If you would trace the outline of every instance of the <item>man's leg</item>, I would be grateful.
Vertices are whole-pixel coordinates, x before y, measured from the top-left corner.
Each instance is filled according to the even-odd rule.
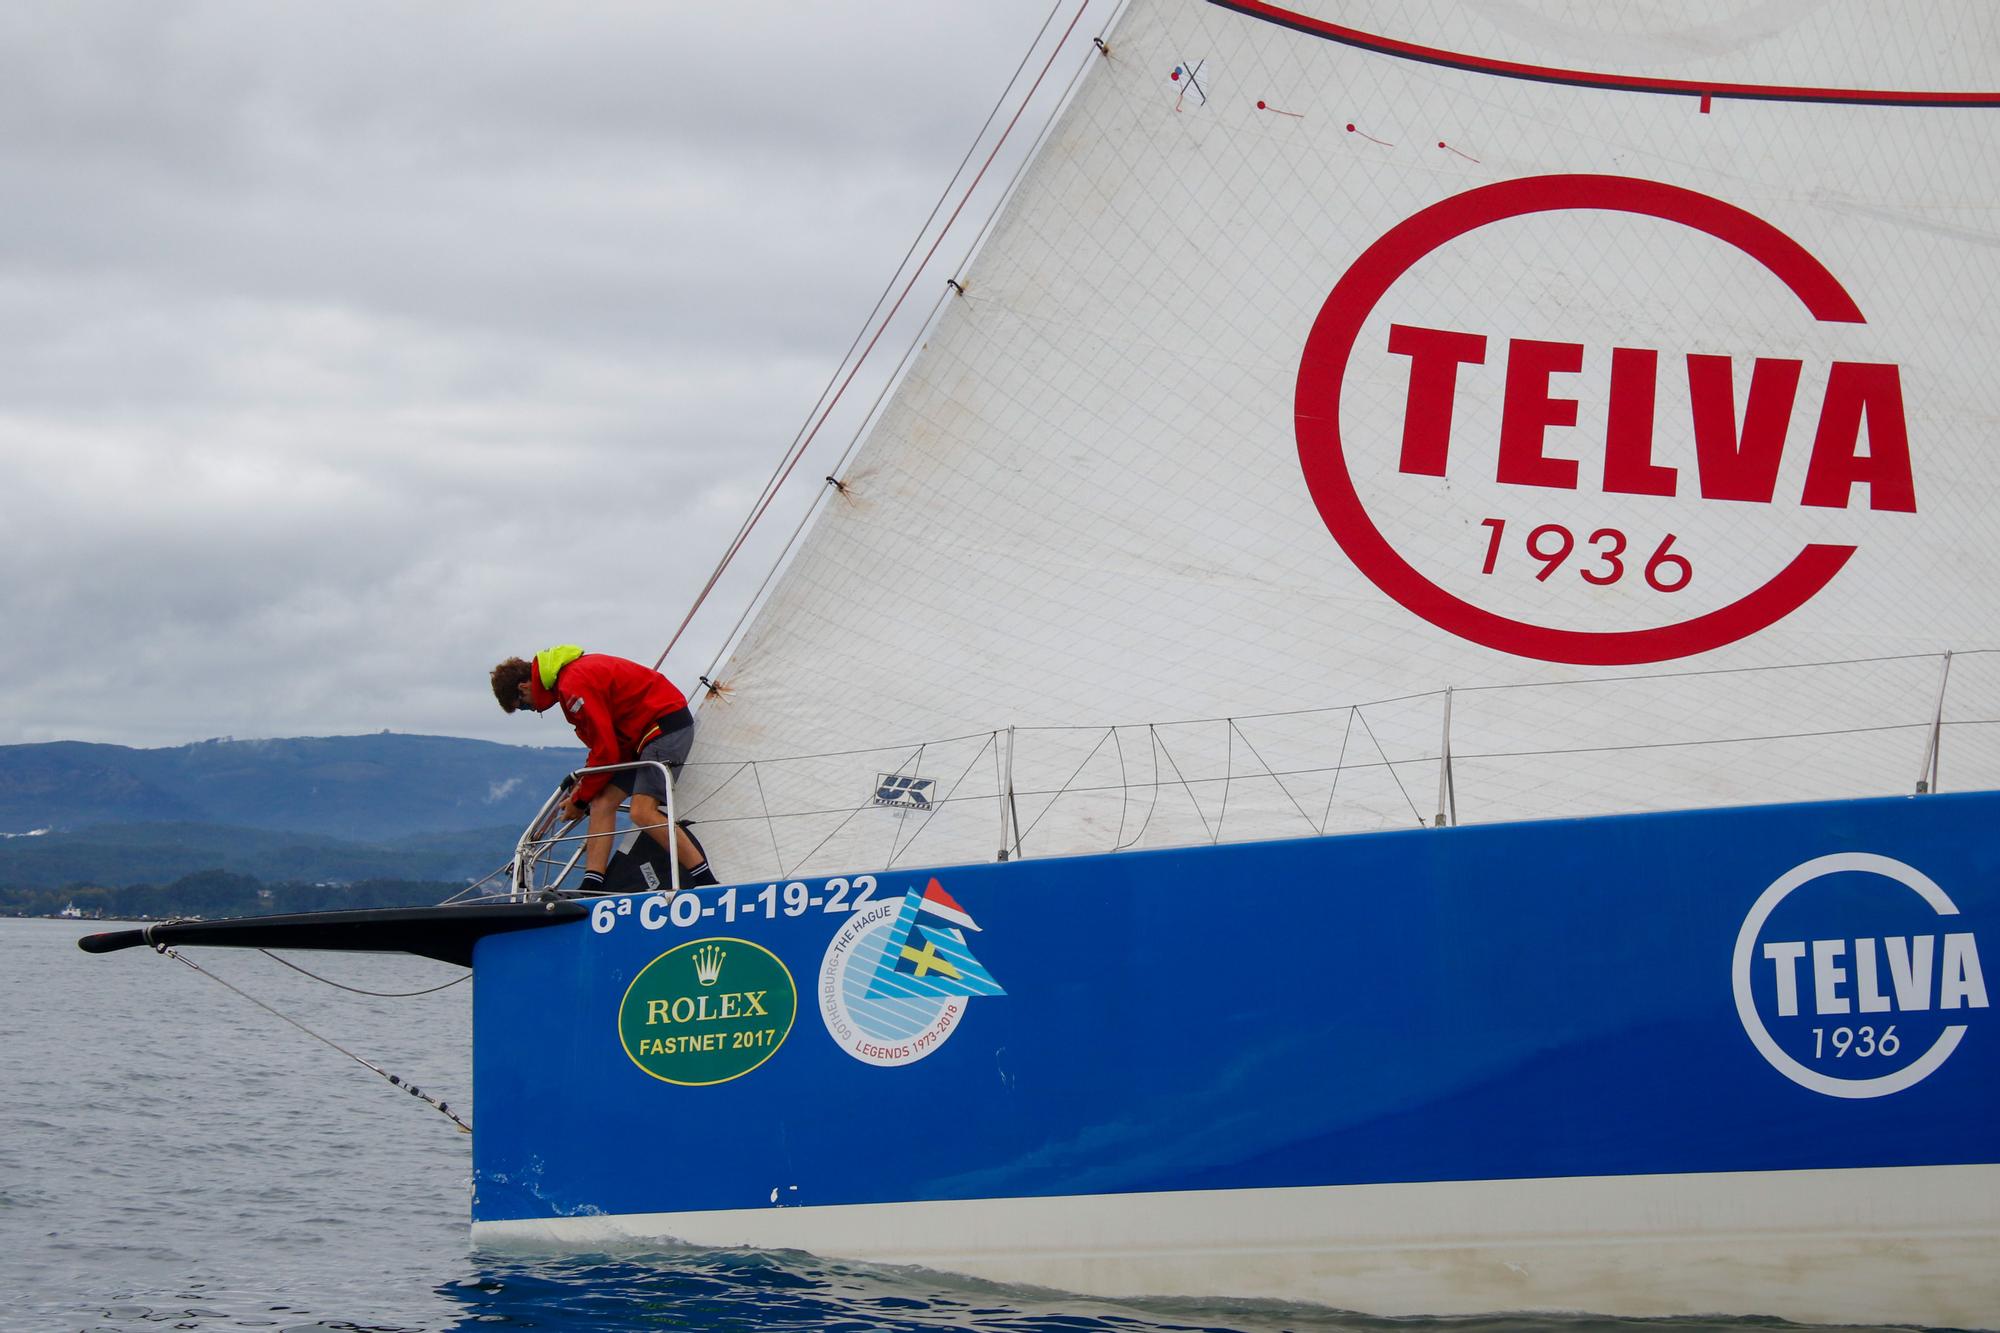
[[[668,825],[664,810],[656,798],[645,792],[637,792],[632,796],[631,813],[633,823],[674,855],[682,870],[683,886],[695,886],[718,883],[708,866],[705,855],[683,828]]]
[[[584,857],[585,873],[580,886],[581,892],[588,894],[602,892],[604,883],[604,872],[613,853],[618,809],[625,796],[624,790],[616,786],[607,786],[590,803]]]

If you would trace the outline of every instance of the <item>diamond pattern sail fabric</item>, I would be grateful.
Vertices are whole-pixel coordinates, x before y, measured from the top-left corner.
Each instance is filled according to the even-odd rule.
[[[1923,766],[1946,650],[1954,650],[1940,776],[1956,787],[2000,781],[2000,671],[1994,507],[2000,474],[2000,111],[1990,104],[1915,106],[1841,100],[1840,89],[1978,91],[2000,60],[1981,7],[1346,4],[1255,15],[1215,4],[1134,0],[856,460],[720,674],[730,692],[706,703],[681,798],[726,874],[741,878],[992,858],[1013,827],[1029,855],[1430,823],[1439,807],[1447,686],[1456,815],[1479,820],[1910,791]],[[1327,19],[1406,43],[1545,67],[1642,78],[1822,87],[1834,100],[1711,99],[1521,78],[1370,50],[1307,29]],[[924,800],[872,803],[890,776],[932,779]]]

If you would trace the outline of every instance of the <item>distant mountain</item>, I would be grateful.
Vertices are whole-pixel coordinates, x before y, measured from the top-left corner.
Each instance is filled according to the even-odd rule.
[[[244,741],[218,740],[156,750],[77,742],[0,746],[0,835],[130,824],[194,824],[292,832],[373,844],[404,837],[524,826],[563,775],[583,761],[582,749],[511,746],[468,739],[383,733],[377,735]],[[7,882],[5,865],[17,855],[38,856],[26,844],[53,843],[54,833],[38,838],[0,837],[0,883]],[[414,875],[412,870],[374,872]]]
[[[383,879],[461,882],[492,870],[510,856],[514,840],[564,774],[584,761],[582,749],[519,747],[458,738],[385,733],[367,736],[209,742],[152,750],[76,742],[0,746],[0,887],[50,889],[76,885],[161,885],[198,872],[220,870],[274,884]]]

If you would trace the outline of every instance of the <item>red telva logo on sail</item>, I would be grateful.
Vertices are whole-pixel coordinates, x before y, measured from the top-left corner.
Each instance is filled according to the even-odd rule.
[[[1631,214],[1676,224],[1736,248],[1777,278],[1820,323],[1864,324],[1859,306],[1823,264],[1782,231],[1740,208],[1688,189],[1620,176],[1560,175],[1505,181],[1452,196],[1396,225],[1358,258],[1329,294],[1307,341],[1297,384],[1296,425],[1301,464],[1313,499],[1332,534],[1361,571],[1408,609],[1455,635],[1510,653],[1553,661],[1607,665],[1656,661],[1708,651],[1758,632],[1791,613],[1826,587],[1854,553],[1854,545],[1809,542],[1765,582],[1723,606],[1670,623],[1630,629],[1588,630],[1534,623],[1481,607],[1441,587],[1396,550],[1369,513],[1357,488],[1341,420],[1341,392],[1364,325],[1393,284],[1439,248],[1488,224],[1535,214],[1582,211]],[[1660,356],[1655,348],[1612,348],[1601,459],[1578,460],[1548,453],[1547,430],[1577,424],[1577,402],[1551,388],[1551,377],[1583,368],[1584,345],[1391,323],[1385,351],[1408,366],[1408,390],[1395,470],[1409,477],[1447,477],[1453,469],[1451,425],[1461,368],[1505,363],[1493,481],[1501,486],[1575,491],[1586,478],[1607,494],[1773,504],[1802,362],[1758,356],[1750,368],[1744,411],[1737,414],[1732,357],[1694,354],[1686,357],[1695,467],[1671,467],[1654,458],[1654,415]],[[1899,367],[1893,364],[1835,360],[1829,370],[1798,503],[1808,508],[1916,511]],[[1625,532],[1606,527],[1588,535],[1603,563],[1583,579],[1602,585],[1630,571],[1659,593],[1675,593],[1687,585],[1693,568],[1669,535],[1647,551],[1628,548]],[[1551,571],[1577,547],[1579,535],[1557,523],[1529,532],[1526,551]],[[1484,573],[1491,574],[1506,524],[1490,518]]]

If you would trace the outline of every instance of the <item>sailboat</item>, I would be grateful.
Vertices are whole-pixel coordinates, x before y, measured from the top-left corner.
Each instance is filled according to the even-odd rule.
[[[1707,8],[1701,21],[1663,7],[1132,0],[1048,57],[1075,78],[971,260],[931,283],[942,310],[710,682],[676,802],[732,885],[561,899],[575,843],[539,819],[516,851],[507,900],[346,927],[333,947],[411,947],[476,969],[473,1238],[483,1246],[589,1249],[656,1242],[785,1247],[1107,1295],[1267,1296],[1391,1315],[1543,1310],[2000,1325],[2000,1028],[1983,968],[2000,938],[2000,558],[1993,543],[2000,355],[1996,36],[1975,5]],[[252,939],[213,924],[155,929],[149,941]]]

